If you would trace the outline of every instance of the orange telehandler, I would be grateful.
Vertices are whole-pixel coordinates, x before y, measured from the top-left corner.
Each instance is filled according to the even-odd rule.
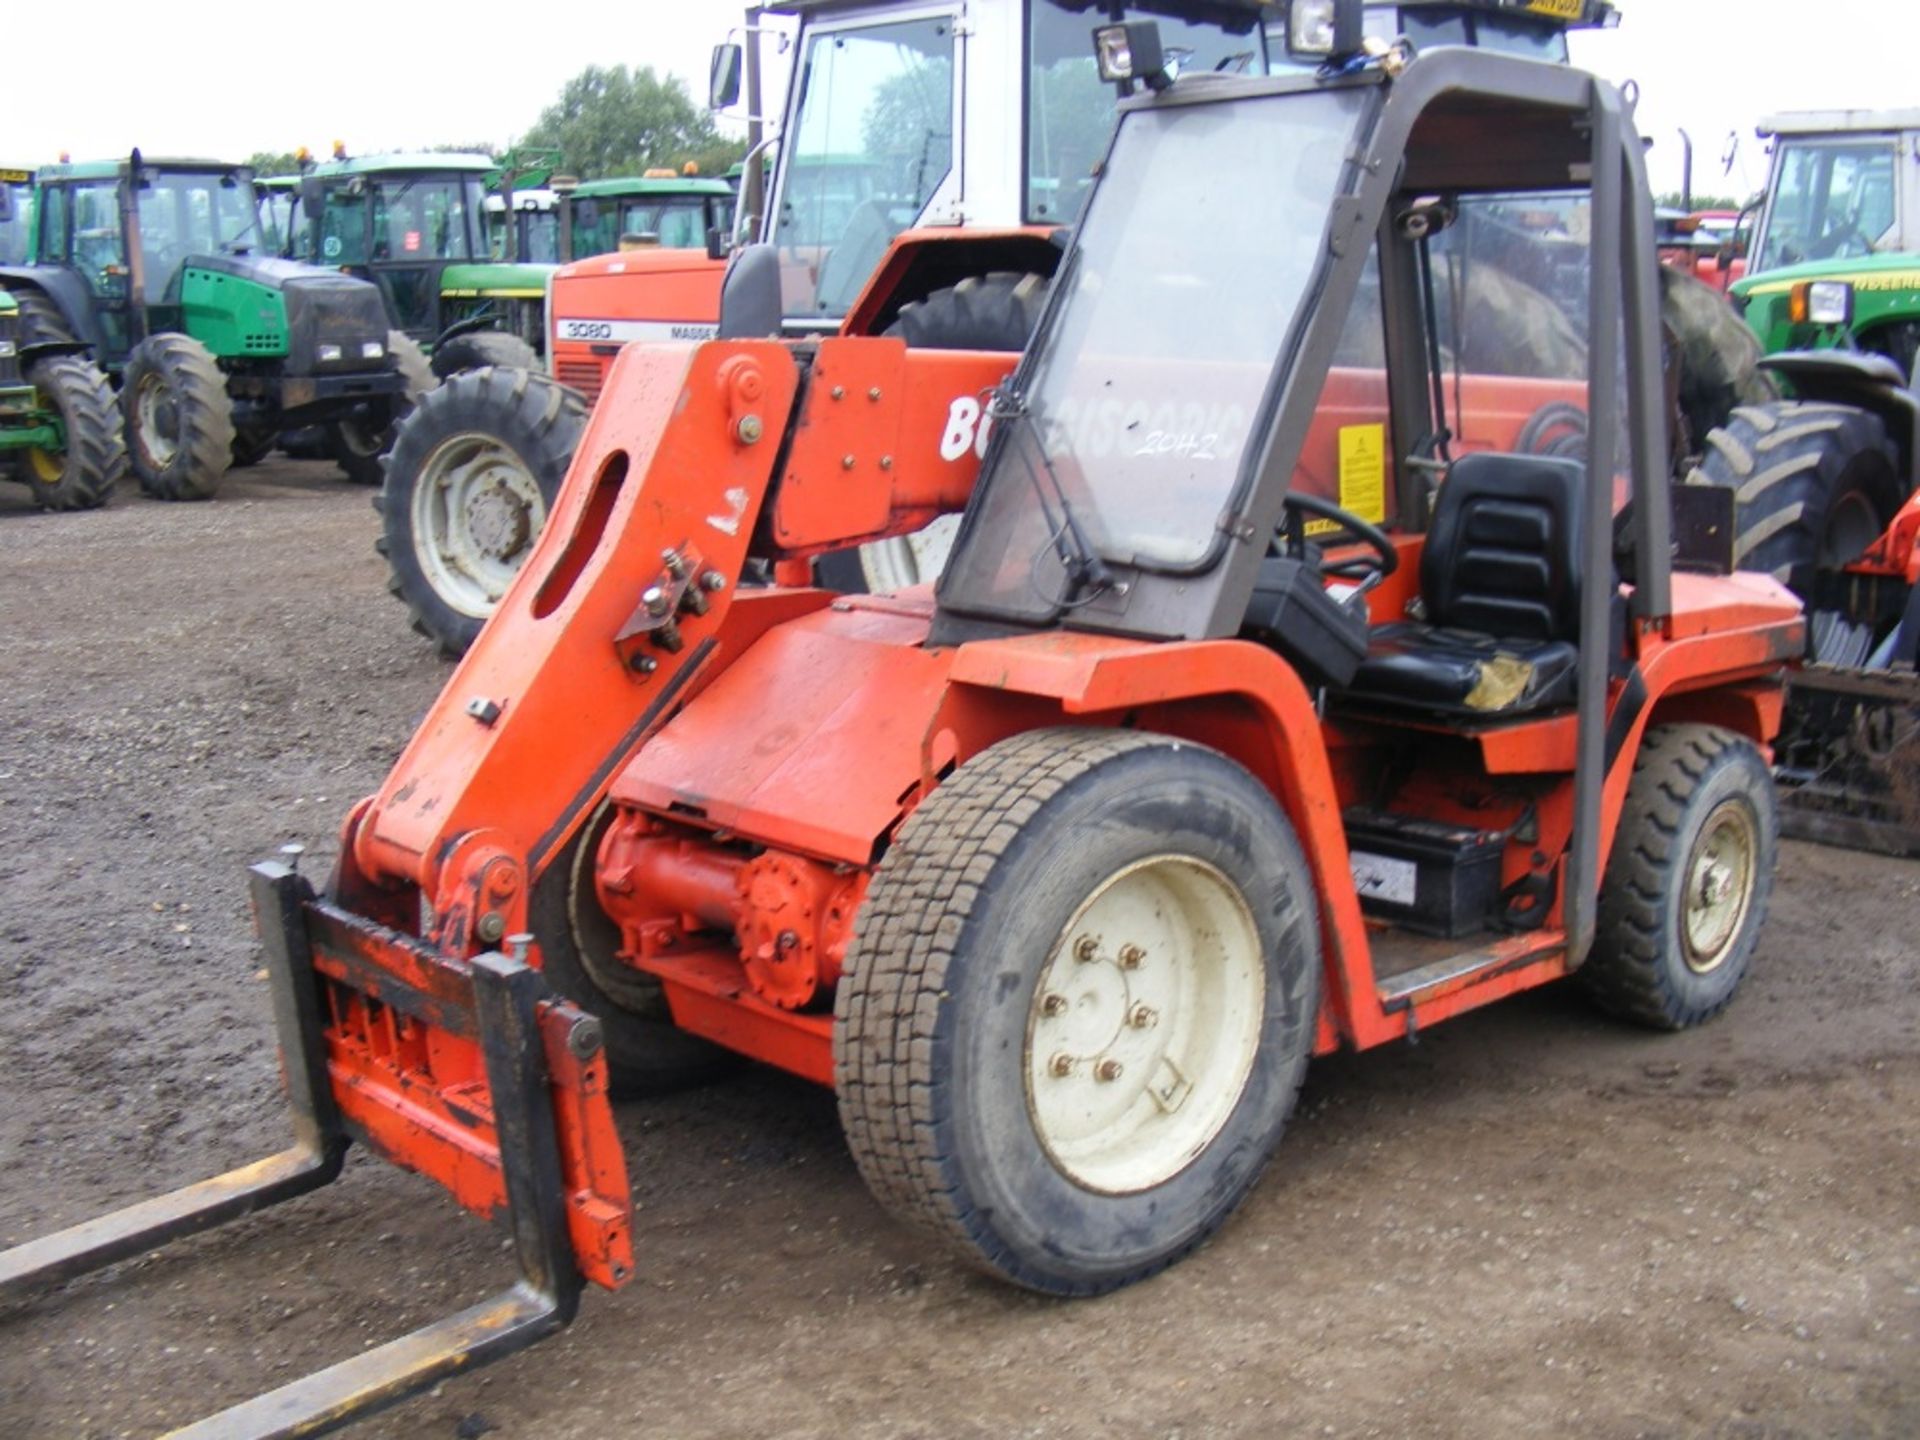
[[[1336,22],[1321,68],[1289,77],[1169,77],[1155,26],[1121,22],[1095,31],[1103,79],[1135,87],[1026,354],[909,349],[899,338],[739,339],[624,350],[534,556],[377,793],[352,808],[335,869],[319,892],[283,863],[252,871],[298,1143],[279,1157],[0,1255],[0,1292],[62,1279],[332,1180],[355,1139],[511,1228],[521,1274],[498,1298],[240,1406],[189,1434],[310,1434],[550,1333],[572,1318],[583,1282],[620,1287],[638,1249],[608,1090],[682,1084],[731,1051],[835,1087],[852,1155],[883,1206],[996,1276],[1053,1295],[1093,1295],[1153,1274],[1204,1241],[1246,1195],[1281,1136],[1310,1056],[1386,1044],[1491,1001],[1572,975],[1619,1016],[1676,1029],[1719,1014],[1748,968],[1770,895],[1777,821],[1767,756],[1804,628],[1799,602],[1771,577],[1730,573],[1732,502],[1723,488],[1675,486],[1644,155],[1619,92],[1571,68],[1467,50],[1356,49]],[[1554,282],[1584,348],[1540,350],[1443,278],[1514,255],[1514,215],[1561,215],[1576,209],[1585,259]],[[811,557],[965,513],[938,587],[849,598],[807,584]],[[724,308],[739,333],[778,313],[779,256],[751,250],[731,270]]]

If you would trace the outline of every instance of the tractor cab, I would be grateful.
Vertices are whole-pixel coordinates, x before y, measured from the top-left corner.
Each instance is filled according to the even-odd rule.
[[[485,229],[484,178],[494,165],[486,155],[380,155],[349,158],[339,149],[334,159],[310,166],[301,185],[301,218],[293,233],[293,252],[300,258],[372,280],[381,290],[393,325],[430,346],[448,322],[442,310],[446,271],[490,259]]]
[[[732,234],[736,191],[723,180],[699,176],[697,172],[655,167],[638,177],[622,177],[583,182],[571,193],[572,259],[657,247],[674,251],[706,250]]]
[[[484,197],[490,256],[496,260],[522,259],[536,263],[557,264],[564,258],[560,252],[560,198],[551,188],[515,189],[511,196],[511,211],[507,195],[493,192]]]

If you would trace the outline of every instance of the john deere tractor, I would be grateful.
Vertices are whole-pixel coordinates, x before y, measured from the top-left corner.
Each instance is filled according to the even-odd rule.
[[[265,255],[251,170],[211,160],[144,158],[137,149],[125,160],[43,166],[36,178],[36,212],[27,264],[0,268],[0,282],[13,291],[29,341],[83,343],[120,386],[128,453],[145,491],[164,499],[208,499],[233,461],[266,450],[282,429],[321,424],[347,435],[381,437],[432,379],[415,346],[389,330],[378,292],[363,280]],[[374,484],[380,477],[377,445],[343,451],[339,458],[351,479]]]
[[[57,342],[22,344],[19,307],[8,292],[0,289],[0,476],[26,484],[36,504],[47,510],[89,509],[105,503],[126,468],[126,453],[122,443],[113,394],[105,376],[85,355],[83,345]],[[0,194],[0,227],[12,213],[10,197]]]
[[[494,262],[485,217],[488,182],[499,174],[496,162],[485,155],[449,153],[350,156],[338,146],[332,159],[305,168],[286,252],[293,257],[370,280],[378,287],[390,324],[429,352],[434,375],[440,377],[490,364],[535,370],[544,344],[544,307],[552,265]]]

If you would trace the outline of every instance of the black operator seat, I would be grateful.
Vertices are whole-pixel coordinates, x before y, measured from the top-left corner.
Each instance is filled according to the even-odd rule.
[[[1464,715],[1513,716],[1569,704],[1575,699],[1581,584],[1581,527],[1585,466],[1577,461],[1530,455],[1479,453],[1460,457],[1441,484],[1421,558],[1420,587],[1425,620],[1381,625],[1370,633],[1368,653],[1345,692],[1355,699]]]

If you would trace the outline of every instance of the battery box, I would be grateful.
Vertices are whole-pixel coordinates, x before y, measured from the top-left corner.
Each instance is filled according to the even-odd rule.
[[[1353,876],[1363,912],[1414,932],[1455,939],[1487,928],[1499,908],[1503,835],[1387,812],[1356,808],[1343,815]]]

